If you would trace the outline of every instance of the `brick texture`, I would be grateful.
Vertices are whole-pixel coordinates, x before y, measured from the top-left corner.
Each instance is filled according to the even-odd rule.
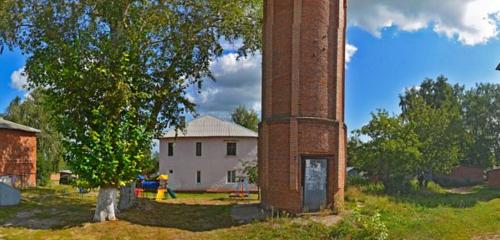
[[[36,134],[17,130],[0,129],[0,176],[16,176],[16,184],[23,187],[32,186],[36,186]]]
[[[344,106],[345,26],[346,0],[265,0],[263,70],[263,101],[262,120],[259,130],[259,172],[263,207],[283,210],[294,213],[302,212],[302,158],[307,157],[320,157],[328,159],[328,185],[327,200],[330,207],[340,207],[343,203],[344,195],[346,128],[344,122]]]
[[[500,169],[496,169],[487,172],[487,176],[488,186],[498,188],[500,188]]]
[[[483,169],[479,167],[467,166],[456,166],[448,176],[450,179],[455,180],[460,180],[464,181],[467,180],[475,182],[483,182],[484,176],[484,171]]]

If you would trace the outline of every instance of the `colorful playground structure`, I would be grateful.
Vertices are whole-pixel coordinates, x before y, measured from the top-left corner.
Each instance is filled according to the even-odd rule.
[[[162,175],[158,176],[155,180],[147,180],[144,176],[140,175],[137,177],[138,182],[135,191],[135,195],[139,198],[143,197],[147,197],[145,193],[156,193],[155,199],[158,201],[162,200],[166,198],[165,192],[172,198],[176,199],[176,193],[172,189],[168,187],[168,181],[169,175]]]

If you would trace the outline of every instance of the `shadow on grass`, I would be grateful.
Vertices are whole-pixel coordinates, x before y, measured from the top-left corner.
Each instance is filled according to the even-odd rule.
[[[163,202],[157,202],[145,199],[140,199],[137,206],[133,209],[122,212],[119,216],[120,219],[136,224],[149,226],[173,228],[195,232],[207,231],[224,228],[227,228],[240,225],[230,217],[230,211],[233,204],[214,205],[204,204],[167,203]]]
[[[51,229],[55,230],[76,227],[91,222],[95,207],[96,192],[82,195],[70,188],[54,190],[55,189],[31,189],[23,191],[21,205],[0,208],[0,228],[13,227],[32,229]],[[215,198],[197,199],[186,198],[171,202],[158,202],[148,199],[139,199],[136,207],[117,214],[118,219],[139,225],[172,228],[196,232],[213,230],[241,225],[231,217],[231,207],[238,203],[227,200]]]
[[[84,222],[90,222],[95,203],[94,197],[86,195],[79,194],[74,191],[57,191],[53,189],[30,189],[23,190],[21,203],[16,206],[0,207],[0,227],[22,227],[32,229],[59,229],[82,225]]]
[[[473,188],[470,192],[464,193],[440,192],[420,192],[409,194],[403,195],[399,195],[391,196],[391,200],[395,202],[402,203],[409,203],[417,205],[426,207],[433,208],[441,206],[457,208],[468,208],[473,207],[479,202],[486,202],[500,197],[500,189],[496,189],[480,186]]]

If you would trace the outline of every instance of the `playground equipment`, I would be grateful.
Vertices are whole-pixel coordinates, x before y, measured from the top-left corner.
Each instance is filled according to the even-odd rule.
[[[237,186],[236,187],[234,192],[230,194],[230,197],[233,198],[247,198],[250,196],[249,191],[249,184],[248,177],[239,177]]]
[[[135,190],[136,197],[144,197],[146,192],[152,193],[156,193],[155,199],[157,200],[161,200],[165,198],[165,190],[170,198],[176,198],[176,194],[172,189],[168,188],[168,180],[169,176],[167,175],[160,175],[157,179],[153,180],[146,180],[145,176],[141,176],[138,176],[138,182],[137,186]]]

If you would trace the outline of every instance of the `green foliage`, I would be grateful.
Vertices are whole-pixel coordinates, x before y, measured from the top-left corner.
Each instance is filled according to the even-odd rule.
[[[500,166],[500,121],[497,120],[500,119],[500,84],[480,84],[466,92],[463,101],[463,118],[465,127],[467,134],[466,142],[467,144],[465,157],[463,163],[469,165],[481,166],[485,169],[492,168],[496,166]]]
[[[158,173],[159,169],[159,154],[160,153],[156,152],[151,153],[153,154],[149,153],[142,169],[142,174],[145,175],[152,175]]]
[[[37,136],[37,184],[44,185],[48,182],[49,178],[50,172],[57,172],[61,164],[63,164],[63,156],[65,152],[62,142],[62,135],[58,132],[54,123],[51,118],[52,113],[46,105],[47,97],[43,89],[34,89],[23,102],[18,96],[10,103],[4,117],[8,120],[35,128],[41,131]]]
[[[242,126],[257,132],[258,127],[259,119],[257,113],[252,109],[247,109],[244,105],[240,105],[233,111],[231,115],[233,122],[234,122]]]
[[[74,185],[75,187],[83,189],[89,191],[92,187],[90,183],[84,179],[77,179],[73,181],[70,184]]]
[[[379,240],[384,240],[389,238],[389,233],[388,229],[384,223],[381,219],[381,214],[377,211],[371,214],[359,208],[355,208],[352,215],[349,216],[345,219],[339,224],[333,227],[333,229],[330,234],[331,239],[356,239]]]
[[[219,1],[212,0],[160,1],[31,1],[27,0],[13,1],[0,1],[0,46],[17,47],[28,55],[26,67],[30,85],[46,89],[48,101],[58,124],[59,131],[64,134],[67,162],[79,177],[85,179],[92,186],[118,186],[132,180],[146,166],[152,137],[159,134],[167,127],[180,128],[179,116],[195,112],[195,106],[185,95],[191,87],[201,88],[203,79],[212,78],[210,63],[223,53],[221,39],[231,42],[242,39],[244,45],[238,50],[242,56],[257,51],[261,45],[262,0],[241,0]]]
[[[420,144],[417,136],[413,131],[411,125],[405,124],[400,117],[389,116],[386,111],[380,110],[376,113],[372,114],[372,120],[366,125],[359,130],[355,131],[355,136],[350,140],[361,142],[360,137],[365,135],[369,140],[356,147],[349,150],[353,161],[349,163],[365,172],[369,178],[381,180],[388,192],[404,192],[408,190],[409,182],[413,177],[416,162],[422,157],[419,151]]]
[[[357,175],[347,175],[346,178],[346,184],[349,186],[356,186],[368,184],[369,182],[365,177]]]
[[[258,179],[259,179],[258,175],[258,171],[257,160],[255,159],[256,160],[243,162],[241,163],[242,167],[242,171],[249,179],[249,183],[256,184],[258,185]]]
[[[437,80],[427,79],[417,88],[407,89],[404,95],[400,97],[401,101],[402,115],[405,121],[411,125],[417,135],[420,142],[419,149],[422,155],[415,164],[415,172],[421,181],[421,185],[426,185],[434,173],[446,173],[458,164],[463,155],[463,150],[461,147],[463,140],[464,134],[461,116],[460,95],[461,97],[462,88],[458,86],[454,87],[447,83],[447,79],[441,75]]]
[[[480,84],[464,93],[464,88],[458,85],[451,86],[445,77],[441,76],[435,80],[426,79],[418,87],[407,89],[404,94],[400,96],[401,116],[389,118],[383,111],[373,115],[371,122],[359,130],[353,132],[354,136],[350,138],[348,145],[348,164],[368,173],[369,178],[383,181],[386,190],[392,191],[396,189],[411,189],[409,182],[412,178],[417,178],[419,187],[426,187],[431,179],[436,179],[435,174],[447,174],[451,169],[459,164],[480,166],[486,169],[498,166],[500,161],[500,123],[500,84]],[[440,183],[447,186],[453,186],[457,184],[443,179],[439,179]],[[390,155],[401,150],[401,154]],[[405,156],[402,152],[413,153]],[[367,137],[368,141],[361,141]]]

